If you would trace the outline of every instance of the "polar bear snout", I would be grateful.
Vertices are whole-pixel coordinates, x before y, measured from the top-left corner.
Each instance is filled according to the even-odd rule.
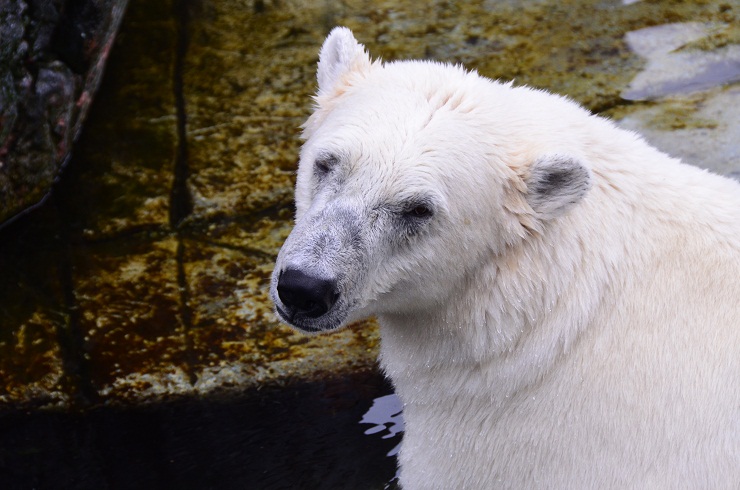
[[[343,327],[351,314],[357,310],[358,299],[362,297],[360,290],[369,262],[367,255],[367,241],[362,211],[342,201],[329,203],[322,203],[298,219],[294,228],[282,246],[271,279],[270,294],[280,319],[290,326],[306,333],[329,332]]]
[[[313,319],[320,317],[328,312],[338,300],[339,296],[336,280],[315,277],[298,269],[288,268],[280,273],[277,285],[277,292],[283,307],[278,309],[280,314],[290,323],[297,316]]]

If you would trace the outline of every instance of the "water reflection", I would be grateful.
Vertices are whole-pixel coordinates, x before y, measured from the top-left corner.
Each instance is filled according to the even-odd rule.
[[[375,399],[372,406],[365,414],[360,422],[364,424],[374,424],[374,427],[366,430],[364,434],[373,434],[386,432],[381,436],[385,439],[394,437],[404,431],[404,422],[402,412],[403,405],[395,393],[381,397]],[[396,456],[400,447],[400,443],[386,455],[390,457]]]

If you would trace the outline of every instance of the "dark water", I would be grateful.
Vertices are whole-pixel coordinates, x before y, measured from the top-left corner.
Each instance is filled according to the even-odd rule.
[[[142,406],[122,407],[100,407],[78,412],[35,411],[0,414],[0,489],[382,489],[395,475],[395,457],[386,457],[400,441],[400,435],[384,438],[376,426],[360,423],[375,397],[387,395],[391,389],[378,372],[370,371],[316,383],[292,384],[281,389],[269,388],[223,399],[189,398]]]

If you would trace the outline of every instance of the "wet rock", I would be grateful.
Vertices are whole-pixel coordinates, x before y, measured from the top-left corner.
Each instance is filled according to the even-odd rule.
[[[622,93],[622,97],[629,100],[647,100],[674,94],[693,92],[709,89],[720,85],[740,81],[740,45],[727,45],[712,49],[681,49],[698,40],[710,37],[713,32],[722,32],[732,27],[724,24],[688,22],[659,25],[626,33],[626,42],[632,50],[647,60],[647,65],[632,81],[627,89]]]
[[[68,364],[68,354],[72,343],[68,341],[69,312],[67,299],[60,278],[65,267],[63,246],[59,239],[59,231],[52,220],[53,212],[45,210],[42,215],[44,226],[19,229],[13,226],[8,228],[13,234],[13,240],[0,239],[0,337],[0,409],[4,406],[69,406],[79,392],[75,369]],[[4,237],[7,232],[3,230],[0,237]]]
[[[68,156],[98,85],[109,51],[128,0],[88,0],[84,1],[58,0],[10,0],[0,3],[0,147],[0,225],[43,199],[48,193],[53,182]]]
[[[57,192],[69,211],[71,224],[75,231],[91,241],[107,240],[122,235],[140,232],[165,232],[169,230],[170,214],[170,195],[174,182],[173,170],[178,149],[177,116],[173,75],[176,57],[176,24],[171,1],[157,1],[143,7],[135,3],[129,8],[107,66],[105,78],[89,115],[90,129],[82,132],[72,163],[65,172],[65,179]]]
[[[740,171],[740,119],[737,108],[740,107],[740,83],[728,86],[721,86],[711,90],[662,99],[659,104],[649,104],[631,107],[619,122],[622,127],[638,131],[655,146],[669,154],[680,158],[687,163],[712,170],[718,173],[737,176]]]
[[[85,256],[77,257],[73,280],[78,307],[82,313],[79,319],[79,327],[84,336],[84,345],[93,387],[100,396],[108,397],[125,385],[132,374],[136,373],[136,386],[118,395],[122,398],[133,392],[149,393],[166,392],[173,394],[181,393],[189,383],[189,374],[187,370],[187,344],[185,324],[180,312],[180,299],[176,262],[177,241],[170,237],[159,238],[142,236],[124,243],[104,243],[83,251]]]
[[[720,4],[717,21],[669,23],[628,32],[625,36],[626,44],[648,62],[633,78],[622,94],[623,98],[636,101],[610,111],[610,115],[618,119],[621,126],[638,131],[658,148],[689,163],[728,175],[737,175],[740,158],[740,122],[737,111],[740,100],[740,29],[730,10]]]

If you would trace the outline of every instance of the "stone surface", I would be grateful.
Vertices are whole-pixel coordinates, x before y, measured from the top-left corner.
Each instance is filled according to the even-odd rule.
[[[740,29],[735,17],[729,15],[730,10],[720,7],[722,22],[691,22],[673,23],[640,29],[626,34],[625,39],[630,48],[647,61],[643,69],[636,74],[621,96],[637,103],[614,108],[609,114],[618,119],[622,126],[639,132],[658,148],[689,163],[731,176],[740,177],[740,118],[738,112],[740,97]]]
[[[97,0],[75,1],[53,0],[7,0],[0,3],[0,136],[0,225],[42,200],[48,193],[55,178],[68,157],[72,143],[77,136],[99,83],[113,41],[128,0]]]
[[[636,53],[647,60],[647,66],[635,76],[629,86],[622,94],[623,98],[629,100],[642,100],[653,99],[679,93],[694,92],[711,88],[719,85],[740,81],[740,45],[727,45],[705,49],[689,48],[695,41],[711,39],[713,34],[728,33],[728,37],[734,33],[740,42],[740,28],[731,24],[713,23],[683,22],[645,28],[627,33],[625,37],[628,46]]]
[[[710,90],[696,92],[665,98],[657,104],[647,104],[633,107],[619,122],[620,126],[637,131],[658,148],[691,164],[712,170],[718,173],[740,178],[740,117],[738,109],[740,105],[740,84],[716,87]]]

